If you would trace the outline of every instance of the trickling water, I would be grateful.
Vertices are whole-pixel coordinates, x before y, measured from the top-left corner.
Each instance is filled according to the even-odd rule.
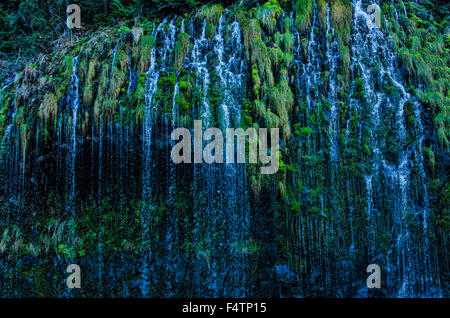
[[[390,43],[381,31],[375,28],[368,30],[366,23],[367,13],[363,10],[361,1],[356,1],[354,5],[355,9],[353,26],[352,57],[352,70],[354,74],[361,73],[364,84],[364,94],[368,107],[371,107],[373,162],[370,174],[365,176],[367,192],[368,230],[368,237],[374,241],[370,243],[371,248],[370,257],[375,257],[373,244],[377,244],[377,215],[382,207],[383,198],[377,195],[386,190],[392,201],[386,202],[394,224],[391,235],[396,238],[395,244],[390,246],[388,255],[390,267],[388,277],[388,283],[392,289],[397,288],[398,296],[403,297],[426,295],[436,291],[438,280],[428,269],[437,265],[430,265],[434,259],[427,250],[420,251],[421,247],[414,246],[413,235],[422,235],[418,233],[412,233],[410,229],[414,220],[415,216],[421,215],[424,233],[428,230],[428,202],[421,206],[412,199],[411,180],[413,176],[411,158],[416,158],[420,162],[418,166],[423,166],[420,145],[422,137],[419,137],[419,146],[407,146],[404,107],[411,98],[402,84],[395,57]],[[386,149],[389,145],[383,139],[383,134],[387,128],[395,141],[396,148],[392,150]],[[424,173],[421,173],[421,190],[424,202],[428,200]],[[378,87],[387,86],[386,81],[390,82],[397,93],[389,95]],[[416,122],[420,122],[420,112],[416,106]],[[420,280],[422,275],[428,278],[424,285]],[[380,188],[381,182],[386,184],[386,188]],[[421,255],[425,255],[425,260],[421,259]],[[377,68],[377,74],[372,73]],[[392,117],[385,117],[390,113]]]
[[[163,42],[163,46],[160,50],[155,46],[151,52],[149,69],[146,73],[146,83],[145,106],[143,128],[143,193],[144,207],[142,220],[143,228],[144,256],[142,270],[141,292],[144,297],[149,296],[150,288],[150,283],[154,283],[156,278],[151,276],[151,258],[150,227],[152,207],[152,189],[153,183],[151,179],[152,175],[153,160],[151,151],[154,114],[157,110],[156,106],[157,104],[154,99],[158,86],[158,82],[161,72],[165,70],[166,64],[166,59],[169,59],[174,48],[175,40],[176,28],[174,24],[174,19],[170,21],[167,31],[164,29],[167,19],[165,19],[154,31],[152,35],[156,42],[162,35]],[[160,67],[157,61],[162,61]]]
[[[307,55],[307,63],[303,65],[303,75],[302,84],[304,85],[307,108],[309,112],[314,112],[313,108],[314,102],[319,96],[318,86],[321,81],[320,76],[321,72],[320,45],[316,35],[315,31],[318,26],[318,20],[317,5],[315,1],[314,3],[312,24],[311,28],[308,42]]]
[[[77,72],[78,57],[74,58],[70,89],[66,95],[67,113],[60,112],[54,133],[57,147],[54,166],[63,172],[55,177],[57,186],[66,184],[69,201],[66,210],[75,215],[75,201],[80,201],[84,183],[93,189],[91,196],[98,195],[98,230],[96,238],[97,255],[93,252],[92,274],[96,296],[112,295],[110,288],[117,288],[120,295],[163,296],[171,297],[181,295],[235,297],[253,295],[253,265],[263,285],[272,272],[287,276],[294,287],[288,292],[308,296],[354,296],[354,285],[360,282],[353,273],[367,261],[380,264],[386,273],[386,284],[389,295],[410,296],[441,295],[431,214],[422,151],[424,136],[421,120],[422,106],[406,92],[388,37],[377,30],[369,30],[365,25],[365,10],[357,6],[353,26],[351,72],[349,83],[360,77],[364,85],[361,98],[355,85],[350,84],[350,97],[339,94],[341,80],[338,76],[340,59],[338,44],[330,20],[330,9],[327,4],[326,28],[320,23],[318,6],[314,4],[311,28],[304,33],[291,29],[295,39],[294,54],[297,107],[291,113],[299,116],[290,122],[314,131],[307,137],[293,137],[299,144],[299,163],[288,154],[289,165],[303,165],[304,157],[324,157],[314,168],[296,173],[287,172],[285,182],[297,186],[280,196],[274,187],[264,198],[270,215],[266,218],[276,230],[285,227],[288,232],[274,235],[275,247],[264,241],[271,233],[258,236],[256,244],[261,244],[262,252],[249,253],[252,232],[261,230],[258,224],[250,226],[250,213],[245,164],[199,164],[183,169],[173,163],[168,152],[175,144],[166,137],[188,117],[180,117],[187,110],[176,102],[180,96],[192,102],[192,119],[203,119],[203,130],[214,125],[223,129],[240,126],[243,99],[246,95],[247,69],[240,27],[227,9],[215,25],[214,36],[206,38],[210,30],[205,20],[199,26],[195,17],[187,25],[181,20],[180,32],[188,30],[192,43],[182,70],[168,80],[166,75],[171,75],[176,31],[175,22],[165,19],[152,33],[156,43],[150,54],[149,68],[146,73],[143,130],[135,133],[133,126],[123,123],[129,119],[138,74],[131,61],[128,66],[128,87],[119,103],[119,120],[100,117],[100,125],[92,125],[84,136],[77,130],[80,107]],[[22,107],[30,110],[31,106],[13,102],[1,148],[9,151],[1,163],[8,181],[9,191],[20,196],[25,182],[40,175],[29,163],[25,179],[20,132],[13,119]],[[119,239],[141,251],[138,261],[123,253],[114,261],[110,261],[107,243],[109,220],[104,203],[109,200],[121,211]],[[350,176],[346,173],[345,142],[340,142],[340,127],[350,113],[346,131],[347,140],[368,143],[370,150],[357,165],[363,166],[364,175]],[[138,192],[137,201],[143,198],[142,223],[142,242],[128,242],[127,226],[130,219],[129,192]],[[33,158],[46,150],[42,122],[32,136],[35,148],[26,154]],[[0,257],[2,279],[11,274],[11,268],[25,269],[27,260],[7,261]],[[125,51],[130,50],[125,36],[115,42],[110,63],[109,86],[121,42]],[[301,206],[300,211],[278,209],[279,196],[288,199],[295,197]],[[411,137],[404,109],[410,101],[414,114],[415,126]],[[8,209],[6,223],[21,218],[19,208]],[[195,193],[188,193],[188,199],[178,196],[183,186],[190,187],[193,180]],[[160,81],[174,83],[173,96],[157,85]],[[92,181],[85,182],[81,168],[90,163]],[[20,295],[20,289],[7,286],[2,295]],[[272,256],[275,263],[261,270],[263,259]],[[391,95],[384,91],[385,81],[398,93]],[[389,150],[388,138],[393,138],[395,151]],[[350,103],[349,113],[343,108],[343,98]],[[16,271],[14,279],[25,281],[23,274]],[[32,285],[29,293],[36,296],[39,287]],[[263,38],[268,48],[272,39],[264,34]],[[194,88],[191,96],[186,96],[186,86]],[[193,211],[182,211],[181,205],[194,207]],[[365,129],[371,132],[368,142],[363,137]],[[62,260],[53,260],[53,267],[61,267]],[[266,251],[283,247],[267,257]],[[134,275],[131,282],[126,278],[128,272]],[[287,224],[275,224],[284,217]],[[128,187],[136,179],[136,188]],[[323,111],[322,103],[331,107]],[[367,233],[361,231],[367,222]],[[1,280],[0,290],[7,285]],[[133,175],[141,173],[142,179]]]
[[[14,100],[13,102],[13,110],[10,118],[10,123],[6,128],[4,132],[0,146],[0,163],[1,163],[0,167],[3,168],[3,164],[5,159],[6,154],[7,156],[6,148],[7,144],[6,144],[11,134],[11,131],[14,125],[14,119],[17,112],[16,102]],[[0,102],[2,95],[3,91],[7,89],[13,82],[14,77],[6,80],[5,84],[0,90]],[[4,108],[3,107],[0,103],[0,109]]]
[[[216,72],[220,79],[219,87],[221,88],[223,98],[219,106],[219,126],[223,129],[239,126],[242,101],[243,81],[242,69],[244,62],[240,27],[236,20],[230,26],[225,25],[227,15],[222,15],[219,21],[219,25],[215,39],[214,50],[218,58],[218,63],[216,67]],[[220,205],[219,214],[217,218],[216,231],[224,232],[223,247],[226,243],[238,244],[246,240],[248,229],[248,207],[245,198],[245,190],[242,165],[229,163],[222,167],[221,172],[224,176],[220,194],[225,200]],[[246,292],[244,279],[245,267],[244,261],[236,253],[230,256],[231,260],[221,265],[219,272],[225,273],[227,268],[230,274],[229,282],[224,281],[223,292],[225,297],[237,297],[244,296]],[[224,30],[226,26],[231,34],[228,40],[224,40]],[[226,228],[220,228],[220,224],[227,224]]]
[[[327,29],[326,33],[327,37],[326,42],[326,54],[329,71],[328,86],[328,100],[331,106],[330,113],[330,118],[329,135],[331,146],[331,161],[336,164],[337,160],[337,140],[339,131],[338,122],[337,91],[337,70],[339,63],[339,48],[335,38],[334,31],[330,22],[330,8],[327,3]]]
[[[76,184],[76,165],[77,143],[77,133],[76,135],[77,124],[78,110],[80,106],[79,94],[79,78],[77,74],[78,60],[78,56],[73,58],[73,64],[72,75],[70,83],[69,101],[68,104],[70,108],[72,116],[71,119],[71,124],[70,147],[68,159],[69,163],[68,165],[69,169],[67,174],[68,176],[68,185],[70,185],[70,195],[67,207],[69,212],[75,217],[76,213],[75,208]]]

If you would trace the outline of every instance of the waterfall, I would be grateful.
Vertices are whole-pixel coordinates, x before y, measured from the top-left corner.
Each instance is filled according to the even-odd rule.
[[[158,82],[161,72],[165,70],[166,66],[166,62],[171,56],[175,42],[176,28],[174,24],[174,19],[170,20],[167,31],[163,28],[167,22],[165,18],[162,23],[155,29],[152,35],[156,43],[161,35],[164,44],[162,48],[158,49],[156,44],[151,52],[149,69],[146,73],[145,96],[145,107],[143,127],[143,193],[144,207],[142,219],[144,252],[142,271],[141,293],[145,297],[150,295],[150,284],[156,282],[156,277],[152,277],[151,261],[152,261],[150,228],[151,224],[151,214],[153,209],[152,202],[153,183],[152,178],[152,172],[154,164],[151,147],[152,145],[152,135],[154,116],[157,111],[157,104],[154,98],[158,87]],[[158,61],[161,61],[161,65],[158,65]]]
[[[76,215],[75,199],[76,197],[76,166],[77,144],[77,133],[76,135],[77,124],[78,110],[80,106],[79,94],[79,83],[80,81],[77,73],[78,61],[79,56],[73,57],[73,65],[72,74],[70,82],[70,91],[68,97],[68,104],[72,115],[71,118],[71,125],[70,146],[68,158],[68,171],[67,175],[68,177],[67,184],[70,185],[70,195],[67,207],[69,214],[70,212],[74,218]]]
[[[288,13],[283,11],[289,3],[244,4],[233,6],[231,10],[212,3],[182,17],[171,16],[139,21],[132,26],[100,28],[52,55],[28,62],[23,72],[0,83],[0,171],[0,296],[106,297],[296,297],[440,297],[449,292],[444,280],[449,275],[446,257],[448,234],[439,223],[446,207],[446,150],[437,145],[433,109],[424,108],[408,87],[418,81],[411,73],[406,82],[389,30],[399,46],[409,46],[410,28],[419,34],[427,24],[441,30],[440,21],[430,21],[411,3],[411,23],[415,13],[424,22],[409,26],[404,40],[406,7],[402,0],[384,2],[394,28],[368,28],[367,2],[352,0],[353,10],[348,2],[305,1]],[[209,128],[219,127],[225,137],[230,128],[282,126],[280,171],[272,176],[258,176],[260,164],[199,162],[175,164],[170,155],[177,142],[170,139],[172,130],[184,126],[193,134],[193,120],[202,121],[202,134]],[[80,264],[82,271],[82,290],[70,290],[64,282],[66,263]],[[371,263],[381,266],[382,289],[367,289],[365,268]],[[440,35],[424,44],[434,52],[446,47]],[[223,143],[224,157],[233,150],[237,159],[236,141],[231,149]],[[52,116],[42,116],[42,106],[49,112]],[[422,150],[436,152],[434,170],[432,154]],[[202,147],[210,142],[201,140]]]
[[[320,67],[321,62],[319,53],[320,51],[320,44],[315,33],[315,29],[318,25],[318,20],[317,5],[315,1],[314,3],[312,25],[310,31],[308,42],[306,64],[303,65],[303,70],[302,83],[305,88],[305,94],[308,112],[314,112],[313,108],[313,101],[317,99],[319,96],[317,87],[321,81],[320,77],[321,65]]]
[[[194,269],[194,284],[197,284],[199,289],[205,284],[206,277],[201,274],[206,265],[210,271],[210,261],[209,248],[210,240],[208,231],[210,226],[208,220],[213,218],[211,214],[214,208],[214,200],[215,196],[211,190],[214,184],[214,176],[211,165],[194,163],[194,221],[195,227],[193,230],[194,241],[196,245],[199,266]],[[191,31],[191,38],[194,38],[194,43],[191,52],[189,61],[190,67],[194,70],[196,78],[195,79],[196,86],[202,88],[199,104],[192,108],[192,118],[201,118],[203,123],[203,130],[211,126],[211,116],[210,107],[208,101],[208,92],[210,81],[209,71],[207,67],[208,59],[209,42],[206,36],[206,19],[202,25],[201,31],[199,37],[195,36],[193,27]]]
[[[331,147],[330,155],[333,165],[336,165],[338,159],[337,154],[338,149],[337,140],[339,135],[338,118],[337,95],[337,71],[339,63],[339,48],[335,38],[334,30],[331,25],[330,20],[330,8],[327,3],[327,10],[326,51],[327,62],[329,70],[328,87],[328,100],[331,106],[330,115],[329,135]]]
[[[0,155],[4,156],[3,155],[3,148],[5,144],[11,133],[11,130],[13,126],[13,121],[17,110],[15,102],[14,103],[14,107],[13,112],[11,116],[11,121],[9,125],[7,127],[2,138],[1,147],[2,147]],[[4,84],[0,90],[0,98],[2,97],[2,93],[10,86],[13,84],[13,80],[15,76],[7,79]],[[3,107],[0,103],[0,109],[4,108]]]
[[[10,189],[11,187],[8,177],[10,173],[9,165],[10,167],[11,150],[10,143],[11,136],[13,133],[14,121],[17,111],[16,101],[13,101],[13,109],[11,114],[9,123],[4,132],[0,145],[0,167],[4,180],[0,180],[6,189]],[[13,78],[5,80],[5,83],[0,90],[0,98],[2,97],[2,93],[13,83]],[[0,109],[4,108],[0,103]],[[8,109],[8,114],[12,111]]]
[[[220,18],[218,28],[215,38],[214,52],[218,58],[218,63],[215,68],[220,80],[218,85],[221,89],[223,98],[219,106],[219,126],[223,129],[240,126],[240,119],[242,102],[243,82],[243,73],[244,62],[243,48],[239,23],[235,20],[228,28],[231,37],[225,42],[223,34],[226,20],[225,14]],[[215,230],[224,233],[223,244],[219,244],[220,249],[225,248],[225,244],[230,244],[238,245],[246,240],[249,228],[248,219],[248,207],[245,195],[245,189],[242,163],[229,163],[221,167],[222,180],[223,184],[220,194],[223,198],[220,207]],[[222,265],[220,272],[230,271],[229,283],[225,282],[226,286],[222,287],[225,297],[241,297],[245,295],[245,277],[241,275],[245,274],[245,261],[238,255],[240,251],[236,250],[230,257],[230,261]],[[226,228],[221,228],[221,224],[226,224]]]
[[[352,46],[352,71],[354,75],[361,74],[364,85],[364,97],[370,110],[373,157],[370,173],[365,176],[368,201],[368,237],[373,240],[370,255],[372,261],[376,262],[373,243],[378,244],[376,225],[380,221],[382,209],[387,208],[393,223],[391,235],[395,240],[395,244],[391,244],[387,255],[389,266],[387,270],[389,289],[397,291],[399,297],[429,296],[435,292],[439,281],[428,269],[437,266],[435,258],[429,254],[428,247],[415,246],[413,239],[424,234],[411,232],[412,225],[420,217],[423,230],[428,239],[428,202],[425,177],[422,167],[420,177],[422,181],[419,189],[423,194],[423,206],[412,198],[411,180],[413,176],[412,158],[418,159],[419,166],[423,166],[421,155],[421,136],[417,145],[408,145],[406,137],[404,106],[412,99],[401,82],[401,77],[391,43],[380,30],[375,28],[368,30],[366,23],[367,14],[362,7],[361,1],[355,1]],[[418,106],[416,106],[416,121],[420,127],[421,116]],[[391,85],[391,91],[395,89],[394,93],[387,93],[379,88]],[[386,129],[389,138],[393,138],[394,145],[384,140]],[[387,193],[389,200],[379,197],[379,193]],[[425,282],[420,281],[422,276],[426,277]],[[375,75],[373,69],[378,69]],[[381,184],[387,184],[385,189]]]
[[[248,219],[248,203],[246,199],[245,168],[240,164],[229,164],[194,164],[194,222],[197,226],[194,230],[194,235],[197,246],[197,255],[200,265],[196,270],[194,280],[205,288],[207,295],[227,297],[238,297],[246,294],[244,266],[245,262],[238,248],[246,239],[249,228]],[[207,21],[203,21],[201,30],[198,35],[192,34],[194,43],[189,56],[188,67],[194,70],[196,77],[196,85],[202,89],[198,107],[192,111],[195,119],[197,115],[203,120],[203,129],[211,128],[215,121],[225,134],[225,128],[240,127],[240,121],[244,83],[243,73],[246,68],[240,27],[238,22],[226,23],[230,13],[226,11],[220,18],[214,37],[209,41],[206,36]],[[220,100],[214,117],[209,99],[210,86],[220,87]],[[211,80],[212,68],[218,79]],[[216,57],[218,63],[212,63]],[[226,252],[231,247],[234,251]],[[224,34],[229,34],[227,39]]]

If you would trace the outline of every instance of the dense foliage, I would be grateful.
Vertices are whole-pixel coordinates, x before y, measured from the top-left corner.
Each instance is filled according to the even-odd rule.
[[[80,295],[233,296],[342,296],[449,295],[450,266],[447,254],[450,230],[449,135],[449,49],[448,4],[444,1],[381,1],[382,29],[370,32],[354,15],[356,5],[349,0],[245,1],[146,0],[82,1],[82,30],[68,32],[64,18],[67,1],[27,1],[4,2],[0,7],[0,80],[5,83],[0,98],[1,171],[0,184],[0,261],[11,281],[0,280],[0,295],[60,296],[65,262],[81,262],[90,278]],[[274,176],[260,175],[258,165],[247,165],[229,178],[228,169],[192,165],[173,167],[169,159],[171,145],[167,133],[176,125],[192,128],[194,119],[202,118],[212,126],[268,127],[281,129],[280,171]],[[367,262],[379,262],[386,273],[387,288],[378,293],[364,294]]]

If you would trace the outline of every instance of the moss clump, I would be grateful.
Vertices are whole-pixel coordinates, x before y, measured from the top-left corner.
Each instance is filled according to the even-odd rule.
[[[331,2],[330,9],[330,18],[332,27],[336,30],[342,30],[350,26],[352,21],[353,12],[350,1],[342,0],[336,0]]]
[[[357,78],[355,79],[355,83],[354,94],[355,98],[361,99],[363,98],[365,93],[365,89],[364,82],[362,78]]]
[[[133,95],[133,104],[137,105],[143,102],[145,98],[145,85],[146,77],[145,73],[141,73],[139,77],[136,89]]]
[[[124,50],[119,50],[115,58],[115,64],[119,69],[124,70],[125,70],[130,60],[130,59],[128,55]]]
[[[274,77],[272,71],[271,58],[270,60],[269,52],[266,46],[263,41],[260,39],[253,43],[251,53],[251,63],[256,65],[261,79],[265,82],[271,87],[274,86]]]
[[[269,109],[265,112],[264,117],[264,121],[265,125],[268,129],[275,128],[279,128],[282,126],[282,122],[278,116]]]
[[[292,20],[288,17],[286,17],[283,22],[283,32],[285,33],[289,33],[291,31],[292,25]]]
[[[40,119],[47,123],[55,119],[56,117],[57,112],[58,108],[58,101],[56,95],[50,92],[46,94],[45,95],[41,104],[39,108],[39,115]]]
[[[94,103],[94,117],[97,122],[99,118],[101,113],[103,101],[103,99],[106,93],[108,82],[109,75],[110,71],[110,64],[106,62],[103,63],[103,64],[99,82],[98,83],[97,90],[96,99]]]
[[[153,37],[149,35],[143,37],[142,38],[139,45],[139,62],[138,69],[140,73],[147,71],[150,62],[151,52],[155,44],[155,41]]]
[[[249,61],[250,59],[250,54],[255,42],[262,39],[261,30],[261,28],[258,20],[254,19],[244,19],[240,22],[242,26],[243,37],[243,41],[246,53],[246,56]]]
[[[117,68],[114,68],[112,73],[111,75],[108,92],[108,96],[112,99],[117,99],[126,80],[126,75],[124,71]]]
[[[273,35],[275,29],[277,24],[277,20],[282,16],[283,10],[281,9],[277,0],[270,0],[263,5],[257,8],[256,17],[260,22],[266,33]]]
[[[94,96],[94,84],[96,72],[97,62],[98,61],[94,58],[89,61],[87,74],[85,80],[85,86],[83,90],[83,94],[82,98],[83,102],[84,105],[88,106],[92,105],[93,100]]]
[[[339,50],[340,48],[340,55],[341,59],[340,68],[340,85],[343,90],[347,87],[348,81],[350,74],[350,52],[349,47],[344,45],[340,45]]]
[[[224,11],[224,8],[219,4],[215,4],[211,5],[207,5],[202,7],[197,11],[196,18],[202,20],[206,20],[208,24],[210,24],[217,25]]]
[[[3,136],[5,125],[7,118],[7,113],[9,108],[8,104],[8,100],[5,104],[2,99],[0,99],[0,103],[4,106],[0,109],[0,136]]]
[[[412,55],[406,47],[403,47],[399,49],[399,57],[406,69],[409,75],[413,75],[415,72],[415,68]]]
[[[320,26],[325,30],[327,27],[327,13],[326,0],[317,0],[317,4],[319,17]]]
[[[295,25],[298,30],[298,31],[302,32],[304,31],[311,26],[312,19],[313,13],[313,1],[311,0],[297,0],[295,4],[295,11],[296,15],[295,20]]]
[[[259,95],[261,83],[259,76],[258,67],[257,69],[256,65],[252,65],[252,76],[253,88],[254,96],[258,97]]]
[[[428,167],[433,174],[433,176],[435,172],[436,162],[435,155],[433,149],[431,148],[424,147],[423,150],[424,156],[426,160]]]
[[[257,115],[261,118],[263,118],[266,111],[266,107],[264,103],[258,100],[255,100],[255,110]]]
[[[214,37],[216,32],[216,28],[215,25],[211,24],[208,24],[206,28],[206,37],[210,40],[212,40]]]
[[[283,62],[283,51],[278,47],[272,47],[270,48],[269,49],[269,54],[270,60],[272,65],[275,70],[279,70],[281,65]]]
[[[309,42],[307,38],[303,37],[300,42],[303,54],[306,56],[308,51],[308,46]]]
[[[62,75],[63,79],[62,86],[66,87],[69,84],[73,70],[73,57],[69,55],[65,55],[62,59],[63,72]]]
[[[138,44],[140,39],[144,32],[143,28],[139,27],[133,27],[133,29],[131,31],[133,38],[133,45],[137,45]]]
[[[288,112],[292,110],[294,103],[294,96],[286,80],[281,80],[281,82],[276,86],[269,90],[269,98],[271,105],[274,105],[278,116],[280,120],[283,125],[287,124],[289,120]]]
[[[288,32],[287,32],[283,34],[282,41],[282,47],[285,52],[291,53],[293,49],[294,41],[292,34]]]
[[[24,123],[20,127],[20,135],[22,147],[22,171],[23,175],[25,174],[26,164],[26,153],[29,140],[31,136],[31,131],[28,125]]]
[[[349,69],[350,65],[350,54],[349,50],[350,34],[353,12],[350,2],[345,0],[336,0],[331,3],[330,8],[330,22],[335,31],[336,40],[339,46],[341,58],[341,71],[342,77],[341,87],[346,87],[346,83],[348,82],[350,73]]]
[[[177,37],[177,40],[175,44],[175,59],[174,66],[177,71],[181,71],[182,65],[187,55],[190,41],[189,35],[188,34],[184,32],[180,32]]]
[[[114,115],[116,111],[118,104],[118,99],[112,98],[108,98],[103,102],[102,113],[105,117],[106,120],[111,121],[114,119]]]

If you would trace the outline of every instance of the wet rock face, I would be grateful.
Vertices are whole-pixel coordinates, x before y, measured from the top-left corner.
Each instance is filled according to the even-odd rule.
[[[0,296],[177,297],[431,297],[447,295],[448,256],[445,252],[448,239],[443,216],[449,204],[446,176],[448,156],[428,94],[434,87],[416,89],[415,74],[408,74],[406,50],[412,50],[412,39],[403,43],[400,29],[412,32],[402,4],[382,6],[385,21],[382,29],[368,27],[366,2],[300,0],[294,5],[273,1],[257,6],[255,1],[245,1],[245,6],[225,9],[219,5],[208,6],[187,17],[166,16],[140,29],[99,31],[46,59],[39,66],[30,63],[20,75],[5,79],[0,94]],[[169,138],[173,129],[185,126],[194,136],[194,120],[201,120],[203,128],[278,128],[280,132],[279,171],[273,175],[261,175],[260,164],[215,163],[175,164],[170,157],[175,142]],[[82,271],[82,289],[71,289],[65,284],[68,264],[78,264]],[[373,290],[366,287],[368,264],[380,265],[383,289]]]

